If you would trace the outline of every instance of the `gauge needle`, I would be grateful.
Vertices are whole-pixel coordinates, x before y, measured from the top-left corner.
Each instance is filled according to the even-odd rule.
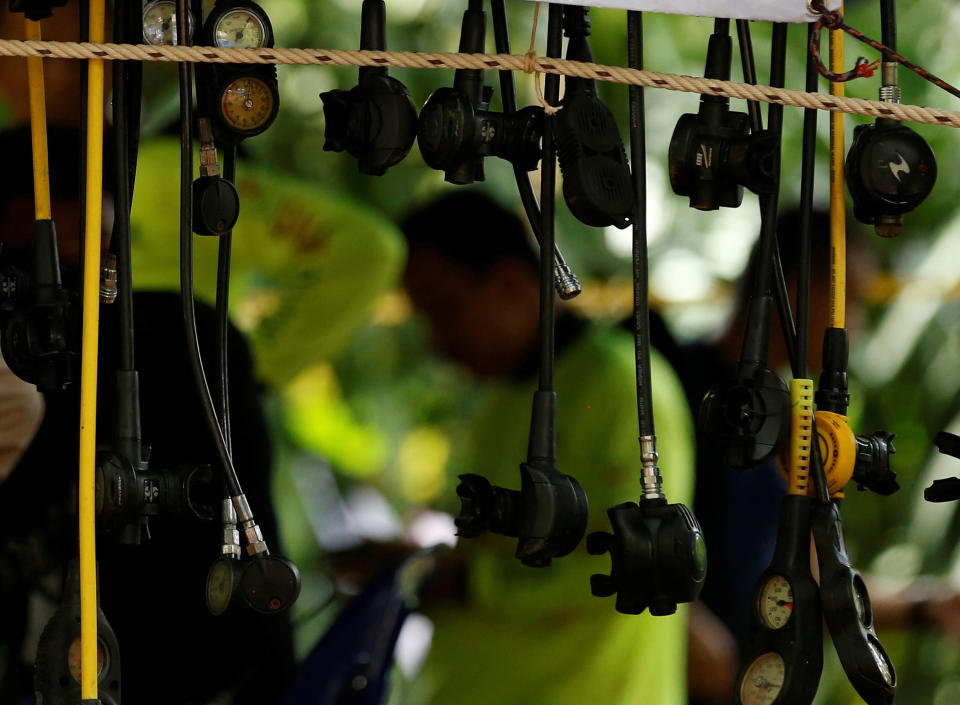
[[[792,612],[793,607],[793,603],[791,602],[786,601],[782,600],[778,600],[776,604],[779,606],[784,606],[791,610]]]

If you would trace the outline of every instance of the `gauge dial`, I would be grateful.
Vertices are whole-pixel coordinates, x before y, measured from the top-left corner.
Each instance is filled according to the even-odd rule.
[[[242,8],[237,8],[224,13],[215,23],[213,34],[216,46],[227,48],[262,48],[267,40],[267,31],[263,19],[251,10]]]
[[[758,607],[763,623],[771,629],[779,629],[786,625],[792,615],[794,605],[792,588],[789,582],[785,577],[777,575],[770,578],[762,588]]]
[[[222,615],[229,607],[233,599],[238,579],[237,560],[227,557],[221,557],[214,562],[208,574],[206,586],[206,600],[209,611],[216,616]]]
[[[178,41],[176,15],[176,4],[174,0],[154,0],[143,8],[143,36],[146,43],[152,45],[175,45]],[[192,13],[187,13],[187,34],[188,40],[192,38],[194,29]]]
[[[264,81],[253,77],[242,77],[233,81],[223,90],[220,101],[222,117],[231,128],[239,132],[254,133],[264,130],[273,119],[276,109],[276,101],[273,91]]]
[[[871,638],[868,642],[872,656],[880,671],[882,677],[887,685],[893,686],[895,681],[895,672],[893,667],[887,656],[880,645]]]
[[[72,641],[68,651],[67,661],[69,670],[72,677],[77,683],[81,683],[81,640],[79,636]],[[99,639],[97,641],[97,673],[98,679],[103,675],[106,659],[106,650],[103,641]]]
[[[740,705],[771,705],[777,698],[783,686],[785,675],[785,665],[781,656],[773,651],[759,656],[747,670],[743,678],[740,689]]]

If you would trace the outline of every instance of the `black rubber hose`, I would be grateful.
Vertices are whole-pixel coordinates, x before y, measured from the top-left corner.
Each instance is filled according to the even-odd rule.
[[[180,62],[179,67],[180,116],[181,137],[180,201],[180,283],[184,324],[188,357],[201,404],[204,419],[216,447],[226,484],[231,496],[239,496],[243,493],[221,430],[203,368],[199,345],[194,304],[192,209],[192,187],[193,163],[191,122],[192,118],[192,71],[190,62]],[[177,0],[177,27],[187,27],[187,0]],[[178,32],[178,44],[186,45],[186,32]]]
[[[794,352],[796,348],[796,328],[790,307],[789,295],[779,255],[779,246],[774,236],[772,266],[774,282],[774,293],[781,324],[781,329],[791,361],[791,366],[795,366],[796,356]],[[757,81],[756,67],[749,24],[747,20],[737,20],[736,24],[744,83],[756,85]],[[747,101],[752,131],[756,133],[762,130],[762,118],[757,101]],[[761,197],[761,212],[763,212],[764,197]]]
[[[801,166],[799,263],[799,276],[797,290],[797,315],[796,364],[795,377],[806,379],[808,375],[808,357],[810,314],[810,285],[812,253],[811,229],[816,159],[817,121],[818,117],[816,109],[805,109],[804,114]],[[813,57],[807,53],[805,89],[808,92],[817,92],[819,77]],[[808,26],[808,43],[813,31],[813,25]]]
[[[650,338],[647,230],[645,121],[644,91],[641,86],[630,85],[629,89],[630,147],[631,166],[634,191],[633,234],[633,263],[634,331],[636,374],[636,394],[640,437],[655,435],[652,395],[649,342]],[[628,63],[629,68],[643,70],[643,34],[642,13],[638,11],[627,11]]]
[[[895,0],[880,0],[881,38],[882,43],[892,50],[897,51],[896,9],[896,4]]]
[[[79,160],[78,187],[79,219],[78,223],[80,259],[79,263],[80,271],[83,271],[84,264],[86,218],[86,174],[87,152],[87,110],[88,74],[86,70],[80,70],[80,91]],[[79,42],[89,42],[89,0],[79,0],[78,12],[79,16]]]
[[[216,299],[216,329],[217,345],[216,392],[220,423],[227,449],[232,454],[232,434],[231,430],[228,361],[229,301],[230,271],[232,244],[232,230],[219,236]],[[228,145],[223,148],[223,178],[235,184],[236,168],[236,145]]]
[[[737,20],[736,24],[743,77],[744,82],[753,85],[757,84],[757,75],[749,22],[745,20]],[[762,130],[762,117],[758,101],[747,101],[748,111],[750,118],[752,132],[758,132]]]
[[[554,258],[543,254],[553,252],[555,244],[556,147],[553,138],[553,116],[546,116],[544,121],[543,150],[541,169],[541,233],[539,335],[539,391],[553,391],[555,311],[554,292]],[[547,57],[560,58],[562,50],[562,6],[550,3],[548,24]],[[550,73],[545,80],[544,97],[551,106],[559,103],[560,77]]]
[[[529,173],[520,166],[512,164],[520,199],[529,223],[538,244],[542,242],[541,225],[541,212]],[[507,54],[511,53],[505,0],[491,0],[495,47],[497,54]],[[502,70],[499,74],[503,112],[509,114],[517,112],[516,90],[512,71]],[[555,266],[561,270],[567,266],[559,247],[555,244],[554,250]],[[556,285],[559,293],[563,298],[562,283],[557,280]]]
[[[115,213],[112,237],[113,247],[117,260],[117,297],[119,337],[118,355],[120,371],[131,371],[135,369],[134,330],[130,227],[131,191],[129,174],[130,170],[129,139],[128,132],[133,126],[128,122],[129,110],[127,93],[128,79],[125,63],[118,61],[113,63],[112,108],[113,129],[112,133]],[[114,41],[119,44],[127,43],[127,3],[117,2],[114,6]]]

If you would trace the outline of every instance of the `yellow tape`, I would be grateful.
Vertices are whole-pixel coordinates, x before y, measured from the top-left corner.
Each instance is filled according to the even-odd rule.
[[[806,495],[810,486],[809,471],[812,444],[813,406],[813,381],[808,379],[790,379],[791,407],[791,424],[789,454],[788,493],[796,495]]]

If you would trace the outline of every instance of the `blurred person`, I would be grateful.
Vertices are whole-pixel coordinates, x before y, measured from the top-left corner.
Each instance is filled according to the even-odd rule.
[[[458,543],[465,567],[463,592],[425,609],[436,626],[432,646],[419,682],[417,702],[579,705],[583,703],[675,705],[686,700],[687,606],[668,618],[617,614],[612,601],[590,595],[590,574],[609,572],[609,558],[587,556],[583,546],[540,570],[524,566],[513,556],[513,540],[500,536],[486,535]],[[449,471],[482,473],[499,486],[517,487],[519,463],[525,458],[532,395],[535,388],[539,308],[538,263],[523,222],[488,198],[468,191],[443,196],[412,214],[402,223],[410,251],[403,283],[415,307],[426,319],[434,347],[478,379],[487,397],[474,417],[459,419]],[[556,324],[556,366],[558,458],[560,470],[578,478],[592,505],[588,530],[609,529],[605,511],[609,506],[639,497],[640,458],[637,435],[634,343],[632,336],[615,327],[582,319],[561,307]],[[692,425],[679,382],[662,356],[652,351],[654,409],[665,491],[671,502],[689,502],[693,488]]]
[[[106,534],[98,544],[100,601],[120,645],[123,699],[139,703],[277,703],[293,670],[292,627],[288,615],[264,617],[247,612],[214,618],[206,609],[203,587],[210,564],[219,553],[220,522],[190,525],[160,518],[151,521],[151,540],[139,547],[113,546]],[[0,705],[33,702],[33,662],[41,630],[59,604],[66,562],[76,555],[75,493],[78,439],[79,378],[64,392],[40,395],[36,388],[13,377],[5,367],[0,368],[0,433],[5,463],[0,475]],[[173,468],[187,462],[216,464],[216,454],[204,423],[186,354],[179,296],[161,293],[136,293],[133,299],[144,445],[151,447],[151,468]],[[273,549],[279,549],[275,516],[270,500],[271,444],[248,346],[237,330],[231,327],[228,344],[234,455],[238,473],[264,534]],[[0,149],[6,157],[0,203],[1,264],[30,268],[33,218],[30,133],[24,128],[0,133]],[[71,128],[50,128],[52,212],[57,226],[65,288],[79,290],[79,133]],[[98,406],[99,444],[112,438],[112,404],[118,324],[116,306],[101,306]],[[196,499],[219,510],[219,476]],[[214,330],[215,316],[210,306],[197,305],[200,330]],[[206,360],[214,355],[213,336],[200,337]]]

